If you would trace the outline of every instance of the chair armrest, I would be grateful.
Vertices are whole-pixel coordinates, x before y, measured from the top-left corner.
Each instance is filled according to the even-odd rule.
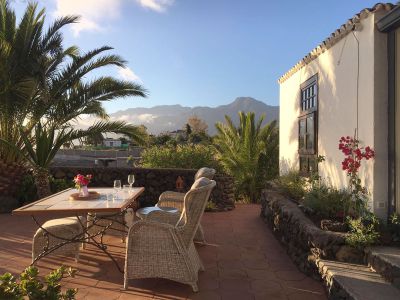
[[[172,244],[176,246],[176,242],[177,240],[175,227],[169,224],[144,220],[141,220],[134,223],[128,232],[127,241],[127,245],[126,252],[127,254],[133,251],[142,251],[147,252],[162,251],[165,250],[159,247],[166,243]]]
[[[170,191],[165,191],[160,195],[159,200],[165,200],[182,201],[182,202],[184,201],[185,193],[176,192]]]
[[[165,191],[167,192],[164,192],[160,195],[159,200],[156,206],[161,207],[171,207],[176,208],[181,211],[183,210],[183,206],[185,194],[183,193],[174,192],[170,191]]]
[[[175,226],[179,220],[181,215],[181,212],[169,212],[160,210],[156,210],[149,213],[146,218],[147,221],[151,221],[169,224]]]

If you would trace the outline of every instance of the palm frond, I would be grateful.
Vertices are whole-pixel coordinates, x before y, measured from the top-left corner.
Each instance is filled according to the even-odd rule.
[[[71,132],[71,140],[79,140],[89,136],[94,136],[100,133],[112,133],[121,134],[125,135],[129,137],[140,145],[144,145],[146,142],[146,137],[147,137],[146,133],[142,131],[140,127],[132,125],[122,121],[98,121],[87,129],[73,130]]]

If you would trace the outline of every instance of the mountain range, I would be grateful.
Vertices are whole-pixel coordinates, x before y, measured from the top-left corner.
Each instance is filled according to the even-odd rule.
[[[187,107],[179,105],[162,105],[149,108],[131,108],[110,114],[110,120],[122,120],[137,125],[142,125],[146,126],[149,133],[153,134],[157,134],[168,131],[172,131],[183,128],[189,117],[195,115],[206,122],[208,125],[208,133],[212,135],[216,133],[214,124],[219,121],[223,123],[225,114],[230,116],[236,125],[238,122],[238,113],[239,111],[256,113],[257,118],[263,114],[265,115],[265,119],[264,124],[273,120],[278,120],[279,116],[279,106],[272,106],[268,105],[263,102],[250,97],[238,97],[232,103],[215,107],[206,107],[202,106],[192,107]],[[92,120],[84,119],[84,124]]]

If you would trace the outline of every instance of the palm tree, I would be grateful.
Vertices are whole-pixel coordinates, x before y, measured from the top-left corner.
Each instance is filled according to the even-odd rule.
[[[239,112],[239,118],[240,122],[238,127],[235,126],[229,116],[225,116],[226,124],[221,123],[217,123],[216,127],[218,134],[214,139],[214,143],[217,153],[218,158],[227,173],[231,175],[235,178],[237,194],[252,202],[257,202],[262,188],[264,187],[267,180],[276,175],[278,162],[278,137],[277,122],[273,121],[262,128],[263,116],[256,122],[254,112],[247,113]]]
[[[81,54],[76,46],[64,48],[61,30],[66,25],[77,22],[78,18],[73,16],[59,18],[45,30],[44,26],[45,10],[38,11],[35,3],[29,3],[19,24],[16,23],[15,12],[11,9],[7,0],[0,0],[0,141],[0,158],[4,164],[21,165],[27,161],[38,173],[43,174],[60,146],[59,141],[68,142],[95,134],[110,132],[125,134],[139,142],[143,141],[143,133],[135,127],[122,122],[107,122],[108,116],[101,104],[105,101],[110,101],[117,98],[134,96],[145,97],[147,92],[144,88],[135,83],[116,79],[109,76],[104,76],[90,80],[84,79],[93,71],[103,67],[112,66],[125,67],[125,61],[119,56],[105,53],[113,48],[106,46]],[[74,130],[73,125],[81,115],[91,115],[104,119],[85,130]],[[37,181],[39,191],[46,191],[47,180]],[[46,175],[38,175],[41,179]]]
[[[0,137],[20,147],[21,141],[17,124],[23,124],[29,117],[33,108],[35,108],[35,98],[36,78],[40,78],[39,74],[41,58],[49,57],[61,47],[59,38],[53,35],[55,29],[68,21],[74,22],[72,18],[61,19],[54,23],[51,30],[43,34],[43,39],[35,39],[43,26],[43,11],[35,13],[36,7],[29,4],[17,27],[15,13],[10,7],[8,1],[0,0]],[[15,153],[0,145],[0,186],[2,194],[12,194],[24,170],[19,158]],[[6,178],[12,178],[8,182]]]

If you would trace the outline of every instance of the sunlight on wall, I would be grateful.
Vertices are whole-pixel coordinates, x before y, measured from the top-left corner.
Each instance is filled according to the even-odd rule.
[[[280,172],[284,175],[290,168],[299,170],[298,153],[298,117],[300,113],[300,85],[313,75],[318,73],[319,102],[318,111],[318,154],[325,156],[326,161],[319,165],[319,173],[327,183],[339,188],[347,187],[347,178],[340,166],[344,156],[338,149],[338,142],[341,136],[353,136],[357,123],[357,110],[359,118],[358,126],[359,138],[362,145],[369,145],[375,149],[375,135],[387,135],[385,109],[375,110],[375,102],[382,102],[384,106],[385,88],[386,76],[376,72],[375,61],[379,60],[381,73],[387,70],[381,65],[386,55],[385,35],[376,31],[375,26],[375,20],[381,18],[379,14],[372,14],[361,22],[362,30],[354,32],[360,43],[358,105],[357,104],[357,68],[358,62],[357,41],[351,33],[294,74],[280,85]],[[360,176],[371,194],[371,199],[377,198],[381,201],[387,197],[387,177],[374,173],[374,166],[378,165],[381,175],[384,171],[387,176],[387,155],[381,145],[375,161],[370,161],[361,167]],[[383,210],[378,210],[376,205],[371,204],[377,214],[384,214]],[[380,48],[374,45],[379,42]]]

